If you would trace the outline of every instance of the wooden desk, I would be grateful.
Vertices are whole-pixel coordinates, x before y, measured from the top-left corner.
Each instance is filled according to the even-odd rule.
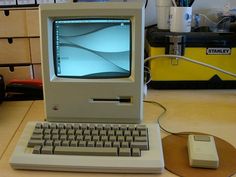
[[[175,90],[171,91],[149,90],[146,100],[153,100],[162,104],[167,108],[167,112],[161,120],[161,124],[170,131],[194,131],[212,134],[221,138],[231,143],[236,148],[236,103],[236,90],[191,90],[177,91]],[[165,170],[163,174],[153,174],[149,175],[143,174],[118,174],[84,173],[60,172],[13,170],[8,163],[9,159],[22,132],[26,123],[29,121],[38,120],[44,120],[43,101],[34,101],[31,106],[30,102],[26,106],[29,110],[24,112],[21,116],[19,113],[18,118],[10,115],[14,113],[21,104],[22,106],[22,110],[28,110],[23,105],[27,104],[24,102],[11,103],[18,105],[16,108],[14,106],[0,105],[0,116],[9,114],[8,119],[12,119],[12,121],[21,117],[22,121],[15,121],[19,126],[7,149],[4,152],[0,161],[0,177],[40,177],[42,176],[47,177],[65,176],[69,177],[78,176],[88,177],[92,176],[101,177],[106,177],[115,176],[119,177],[123,176],[140,177],[149,176],[174,177],[175,175]],[[146,122],[155,122],[162,109],[154,105],[145,103],[144,106],[144,116]],[[12,130],[18,127],[10,124],[8,127]],[[5,126],[0,125],[0,133]],[[161,131],[162,137],[166,136],[167,134]],[[235,173],[234,177],[236,177]]]
[[[6,149],[12,138],[13,138],[16,131],[20,125],[26,114],[29,110],[33,102],[34,101],[24,101],[20,102],[5,102],[1,104],[0,105],[0,160]]]

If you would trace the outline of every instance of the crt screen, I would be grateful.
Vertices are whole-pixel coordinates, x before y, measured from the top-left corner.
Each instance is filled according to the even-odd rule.
[[[127,19],[66,19],[62,20],[55,20],[53,26],[54,24],[54,60],[56,75],[59,77],[67,77],[90,78],[112,78],[129,77],[131,72],[131,21]]]

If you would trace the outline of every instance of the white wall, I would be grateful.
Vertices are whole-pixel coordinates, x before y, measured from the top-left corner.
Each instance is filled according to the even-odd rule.
[[[232,8],[236,8],[236,0],[230,0],[231,9]]]

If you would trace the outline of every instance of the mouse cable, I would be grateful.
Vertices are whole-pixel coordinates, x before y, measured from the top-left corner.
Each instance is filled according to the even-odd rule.
[[[167,108],[160,103],[156,101],[150,100],[144,100],[145,103],[147,103],[155,105],[161,108],[162,108],[163,111],[162,112],[157,118],[157,122],[159,125],[161,129],[162,130],[167,133],[174,135],[189,135],[189,133],[184,133],[172,132],[163,127],[161,123],[161,117],[162,119],[165,113],[166,115],[167,109]]]
[[[156,55],[154,56],[148,57],[144,59],[144,63],[148,62],[149,61],[161,58],[175,58],[176,60],[181,59],[197,64],[201,65],[205,67],[206,67],[219,71],[223,73],[231,76],[236,77],[236,74],[222,69],[212,65],[198,61],[191,59],[190,58],[178,55]]]

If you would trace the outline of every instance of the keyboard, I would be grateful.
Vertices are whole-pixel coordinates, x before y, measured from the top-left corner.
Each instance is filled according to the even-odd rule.
[[[67,123],[32,122],[31,122],[28,122],[21,136],[11,157],[10,162],[11,166],[15,169],[46,170],[61,171],[101,172],[124,173],[161,173],[164,168],[164,163],[159,125],[155,123],[145,124],[119,124]]]

